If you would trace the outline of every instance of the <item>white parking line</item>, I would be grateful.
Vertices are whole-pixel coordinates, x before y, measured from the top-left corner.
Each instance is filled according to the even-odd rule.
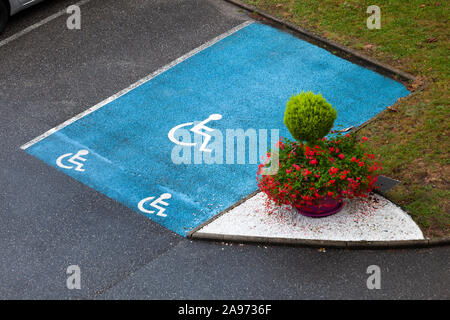
[[[122,96],[146,82],[154,78],[175,66],[225,38],[242,29],[253,23],[253,21],[247,21],[220,35],[207,42],[182,56],[152,73],[144,78],[139,80],[133,84],[103,101],[79,114],[39,136],[27,143],[21,146],[21,149],[25,150],[31,146],[51,135],[56,132],[104,106],[109,103]]]
[[[0,42],[0,47],[1,47],[21,37],[26,34],[47,23],[65,14],[66,14],[66,9],[64,9],[44,19],[37,23],[32,25],[13,35],[1,41]],[[74,5],[79,6],[81,6],[91,1],[92,0],[83,0],[74,4]]]

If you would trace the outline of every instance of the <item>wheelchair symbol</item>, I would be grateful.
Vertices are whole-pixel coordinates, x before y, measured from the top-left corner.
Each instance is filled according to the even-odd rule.
[[[163,201],[169,199],[173,196],[172,195],[168,193],[164,193],[158,198],[150,203],[149,206],[159,210],[156,216],[167,217],[167,214],[165,214],[166,208],[164,208],[158,205],[169,206],[169,203]],[[156,198],[152,196],[141,200],[138,205],[139,210],[142,212],[149,214],[152,214],[156,211],[149,210],[144,208],[144,205],[148,202]]]
[[[87,159],[82,157],[89,154],[89,150],[79,150],[74,156],[73,153],[68,153],[61,156],[56,160],[56,164],[60,167],[66,169],[72,169],[75,167],[73,166],[63,164],[63,159],[64,161],[66,158],[70,158],[66,161],[76,166],[74,170],[76,171],[83,172],[86,170],[82,168],[84,164],[83,164]]]
[[[204,125],[212,120],[216,121],[222,119],[222,114],[211,114],[209,117],[191,128],[190,131],[200,135],[204,136],[205,138],[199,150],[202,151],[211,153],[212,151],[211,149],[207,149],[206,147],[211,139],[211,135],[207,133],[215,130]],[[189,143],[180,141],[175,139],[174,135],[177,130],[183,127],[190,126],[194,124],[194,122],[189,122],[176,126],[169,131],[168,136],[171,141],[176,144],[184,146],[195,146],[197,143]]]

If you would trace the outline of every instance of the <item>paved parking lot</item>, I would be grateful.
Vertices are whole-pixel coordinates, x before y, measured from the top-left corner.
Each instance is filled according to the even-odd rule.
[[[315,249],[232,245],[189,241],[100,192],[59,171],[27,153],[19,147],[103,101],[193,50],[249,20],[246,13],[222,1],[206,0],[149,1],[137,0],[104,2],[92,0],[82,5],[82,30],[67,30],[65,14],[0,47],[0,159],[2,163],[0,174],[0,298],[277,298],[448,298],[448,266],[449,248],[389,251],[349,251],[333,250],[323,253]],[[49,1],[23,12],[13,19],[2,37],[6,39],[66,8],[74,1]],[[383,290],[371,291],[366,288],[366,267],[378,264],[383,272]],[[66,267],[79,264],[82,274],[82,290],[66,289]]]

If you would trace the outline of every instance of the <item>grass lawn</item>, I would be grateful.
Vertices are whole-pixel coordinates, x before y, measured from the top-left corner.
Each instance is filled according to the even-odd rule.
[[[358,134],[370,137],[370,142],[382,160],[385,175],[401,180],[402,184],[393,189],[388,195],[392,200],[406,208],[428,237],[450,236],[450,194],[449,187],[450,161],[449,156],[450,142],[449,74],[450,30],[449,25],[450,5],[447,1],[405,0],[379,0],[375,1],[351,0],[243,0],[245,2],[334,41],[347,46],[404,71],[414,74],[422,79],[409,87],[415,90],[422,80],[427,84],[425,88],[400,101],[390,110],[381,114]],[[381,8],[381,29],[368,30],[366,20],[371,15],[366,13],[367,6],[375,4]]]

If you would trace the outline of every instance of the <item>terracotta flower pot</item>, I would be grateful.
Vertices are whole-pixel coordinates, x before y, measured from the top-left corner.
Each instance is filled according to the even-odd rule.
[[[295,205],[294,208],[301,214],[305,216],[312,217],[324,217],[332,215],[338,213],[344,207],[345,203],[342,198],[336,199],[331,197],[327,197],[320,200],[318,204],[310,205],[303,205],[299,206]]]

